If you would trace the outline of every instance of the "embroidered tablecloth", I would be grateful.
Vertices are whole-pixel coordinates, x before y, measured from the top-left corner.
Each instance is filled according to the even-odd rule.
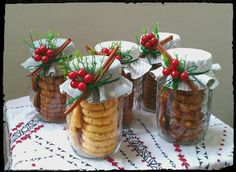
[[[45,123],[39,120],[35,115],[33,106],[29,99],[29,96],[19,98],[7,101],[4,106],[4,120],[7,126],[6,133],[8,144],[8,163],[4,169],[19,170],[37,169],[40,170],[44,169],[51,170],[98,170],[102,169],[107,170],[115,169],[117,170],[169,169],[219,169],[233,165],[233,137],[234,133],[233,129],[211,114],[210,125],[207,134],[204,140],[193,146],[182,146],[178,144],[172,144],[167,142],[158,136],[156,124],[156,118],[154,113],[146,112],[145,111],[135,112],[134,119],[130,128],[123,128],[122,145],[116,154],[107,158],[101,159],[89,159],[78,156],[73,151],[67,139],[67,133],[65,129],[65,123],[59,124]]]

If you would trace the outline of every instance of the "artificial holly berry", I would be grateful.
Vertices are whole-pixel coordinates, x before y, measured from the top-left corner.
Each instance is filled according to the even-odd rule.
[[[173,79],[180,77],[179,76],[179,72],[176,70],[175,70],[171,72],[171,75]]]
[[[108,55],[109,49],[107,48],[103,48],[101,52],[102,54],[107,55]]]
[[[85,82],[80,82],[77,86],[77,88],[81,91],[85,91],[87,88],[87,86]]]
[[[45,55],[45,56],[42,57],[42,63],[47,63],[49,59],[49,57]]]
[[[166,76],[170,75],[171,71],[171,69],[169,68],[164,68],[162,71],[163,75]]]
[[[49,58],[50,57],[54,54],[54,51],[50,49],[49,48],[46,52],[46,54]]]
[[[40,49],[40,53],[45,54],[47,50],[47,47],[44,45],[43,45],[38,49]]]
[[[152,47],[150,46],[152,46],[150,42],[146,42],[145,45],[145,47],[148,49]]]
[[[79,83],[78,81],[71,81],[70,86],[73,88],[77,88],[77,87]]]
[[[170,66],[172,71],[176,70],[177,69],[179,64],[179,60],[178,59],[174,59],[173,61],[172,59]]]
[[[158,43],[158,41],[154,36],[150,41],[152,45],[154,45]]]
[[[41,61],[42,57],[38,54],[37,53],[34,57],[34,60],[38,62],[39,61]]]
[[[147,41],[149,40],[147,35],[143,35],[145,36],[142,36],[141,40],[141,44],[144,46]]]
[[[77,71],[77,75],[81,78],[85,78],[83,77],[87,74],[86,73],[85,69],[82,68]]]
[[[122,60],[122,57],[120,55],[116,55],[115,58],[120,61]]]
[[[68,76],[71,80],[75,80],[77,76],[77,73],[74,71],[70,71],[68,75]]]
[[[109,49],[108,54],[109,56],[111,54],[113,50],[111,49]]]
[[[187,72],[182,72],[180,76],[180,79],[183,81],[187,80],[189,76]]]
[[[83,78],[84,82],[88,83],[92,83],[94,79],[93,75],[89,74],[86,74]]]
[[[147,36],[149,39],[149,40],[155,37],[155,35],[154,34],[150,32],[150,33],[147,34]]]
[[[36,48],[34,51],[35,54],[40,55],[41,51],[40,52],[40,48]]]

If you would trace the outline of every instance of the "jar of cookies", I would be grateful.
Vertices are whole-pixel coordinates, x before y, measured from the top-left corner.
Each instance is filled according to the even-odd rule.
[[[132,89],[132,83],[121,75],[121,66],[120,61],[111,56],[94,55],[81,57],[75,55],[74,60],[70,62],[67,80],[60,86],[60,90],[62,93],[66,92],[68,96],[68,100],[67,103],[68,107],[65,113],[67,116],[67,123],[68,139],[74,151],[79,155],[88,158],[103,158],[115,153],[118,150],[121,143],[122,131],[123,104],[123,97],[131,93]]]
[[[198,49],[186,48],[175,48],[167,51],[162,57],[163,61],[163,66],[149,73],[158,81],[157,98],[156,104],[157,106],[157,123],[159,135],[170,142],[185,145],[192,145],[197,143],[204,138],[209,126],[211,111],[211,106],[213,89],[217,87],[218,81],[215,76],[215,71],[220,69],[220,64],[212,64],[212,56],[209,52]]]
[[[141,58],[139,58],[140,56],[139,47],[136,43],[128,41],[105,41],[107,42],[102,42],[96,45],[95,46],[95,53],[109,56],[114,48],[118,45],[120,47],[116,53],[116,59],[117,59],[121,62],[122,66],[122,75],[133,83],[133,89],[130,95],[124,98],[123,120],[123,125],[126,126],[130,126],[131,123],[133,118],[133,112],[141,109],[142,83],[142,76],[148,72],[150,70],[151,66],[147,61]]]
[[[29,44],[31,57],[26,60],[22,65],[26,69],[31,72],[28,76],[31,77],[32,85],[32,92],[30,98],[35,108],[36,114],[40,119],[46,122],[53,122],[57,123],[64,122],[66,116],[64,115],[66,99],[66,95],[60,93],[59,89],[59,85],[65,81],[63,74],[58,65],[60,60],[64,59],[66,55],[70,55],[74,50],[74,45],[70,39],[57,38],[57,34],[52,32],[48,32],[45,39],[40,39],[34,42],[32,34],[30,35],[31,41]]]
[[[159,28],[157,23],[155,24],[154,24],[151,32],[147,32],[147,29],[144,29],[144,33],[140,36],[138,40],[139,44],[139,48],[141,55],[141,57],[145,59],[151,66],[151,68],[149,71],[159,68],[161,65],[161,54],[156,48],[157,43],[158,43],[164,47],[165,49],[169,49],[177,47],[181,46],[180,45],[180,36],[176,34],[172,33],[163,32],[159,32]],[[143,109],[148,111],[155,112],[156,110],[156,91],[157,83],[150,75],[148,71],[143,77],[142,106]]]

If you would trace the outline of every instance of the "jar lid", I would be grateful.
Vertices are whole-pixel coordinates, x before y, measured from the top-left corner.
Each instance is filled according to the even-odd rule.
[[[115,98],[119,98],[117,97],[128,95],[132,92],[133,84],[127,79],[122,76],[121,75],[121,65],[120,61],[115,59],[115,60],[112,64],[107,72],[111,77],[109,80],[116,80],[113,82],[108,83],[110,84],[105,84],[98,87],[98,93],[95,88],[91,90],[90,96],[86,99],[90,102],[99,102],[110,99]],[[96,65],[95,72],[98,71],[108,57],[108,56],[97,55],[91,56],[93,55],[89,56],[84,56],[80,59],[84,62],[90,65],[95,60]],[[72,80],[68,78],[64,83],[59,86],[60,88],[60,92],[62,93],[66,93],[70,96],[74,98],[83,94],[80,90],[72,88],[70,85],[71,81]],[[75,59],[70,62],[70,68],[73,70],[77,70],[84,67],[84,66]]]
[[[95,46],[95,51],[100,52],[101,52],[103,48],[107,48],[112,47],[113,44],[117,44],[121,47],[120,48],[121,53],[125,53],[124,54],[128,52],[129,57],[131,57],[132,58],[130,63],[128,63],[122,64],[122,69],[125,74],[130,74],[131,78],[134,79],[135,79],[139,78],[148,72],[151,68],[152,67],[146,60],[139,58],[140,56],[139,45],[133,42],[125,41],[121,41],[115,40],[117,41],[110,41],[102,42],[96,45]]]
[[[219,83],[216,77],[215,76],[215,72],[221,69],[220,65],[218,64],[212,64],[212,57],[211,53],[208,52],[203,50],[191,48],[174,48],[166,51],[171,55],[171,57],[175,59],[178,58],[179,61],[184,61],[185,65],[184,69],[193,69],[189,74],[189,79],[192,80],[199,90],[204,89],[208,86],[211,90],[217,87]],[[152,71],[150,71],[150,75],[160,84],[163,83],[167,83],[167,81],[169,81],[173,82],[173,79],[171,75],[166,76],[165,78],[162,72],[164,67],[168,66],[165,66],[164,59],[162,62],[162,67]],[[186,82],[179,80],[177,89],[180,90],[191,91],[191,89]],[[168,87],[168,88],[173,89],[172,85],[171,83]],[[162,55],[162,59],[164,58]]]
[[[175,33],[164,32],[160,32],[158,33],[159,37],[159,41],[160,41],[172,35],[173,37],[173,39],[164,45],[163,44],[163,48],[165,48],[167,50],[171,48],[179,47],[181,44],[181,39],[179,35]],[[160,53],[159,55],[156,56],[152,55],[147,55],[146,57],[149,63],[152,64],[160,64],[162,62]],[[139,50],[142,54],[143,50],[141,48],[141,43],[139,46]],[[140,40],[141,38],[141,37],[144,35],[140,36]]]
[[[26,61],[21,64],[24,68],[31,72],[34,71],[35,67],[36,67],[42,64],[42,61],[37,62],[31,57],[33,56],[35,55],[34,50],[35,49],[30,48],[30,52],[31,58],[30,56]],[[63,75],[63,74],[55,63],[56,62],[53,62],[48,70],[46,74],[46,76],[54,76]],[[70,42],[64,49],[62,52],[64,55],[68,55],[72,54],[73,51],[75,51],[75,47],[73,43],[74,42]],[[58,38],[56,39],[55,40],[55,44],[57,48],[61,46],[67,39],[63,38]],[[35,41],[33,43],[36,48],[39,48],[40,46],[39,41]],[[46,44],[47,45],[46,39],[41,39],[40,42],[42,42],[42,44]],[[55,58],[59,58],[61,56],[58,56]]]

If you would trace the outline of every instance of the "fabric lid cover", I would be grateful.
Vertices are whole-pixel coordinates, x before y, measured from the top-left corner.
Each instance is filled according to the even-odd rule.
[[[21,64],[23,67],[31,72],[35,70],[34,69],[33,67],[37,67],[39,65],[43,63],[40,60],[39,62],[35,61],[32,57],[29,57],[26,61]],[[59,69],[55,62],[53,62],[50,67],[46,74],[46,76],[53,76],[62,75],[62,74]],[[61,52],[65,55],[69,55],[72,54],[73,51],[75,51],[75,47],[73,43],[74,42],[70,42],[68,46]],[[59,47],[68,39],[62,38],[57,38],[55,41],[56,46]],[[34,41],[33,43],[36,48],[39,48],[40,46],[39,41]],[[30,55],[33,56],[35,55],[34,50],[35,49],[30,48]],[[45,45],[46,44],[47,46],[46,40],[47,39],[43,39],[39,40]],[[59,55],[56,58],[62,57]]]
[[[110,41],[102,42],[96,45],[95,46],[95,50],[100,53],[103,48],[108,48],[112,46],[112,44],[117,43],[120,45],[120,49],[121,53],[125,53],[125,52],[129,51],[129,55],[132,56],[134,61],[130,63],[122,64],[122,69],[125,74],[130,74],[132,79],[136,79],[142,76],[150,70],[152,66],[145,60],[141,58],[139,58],[140,54],[139,48],[138,44],[132,42],[126,41],[121,41],[115,40],[117,41]]]
[[[213,89],[217,87],[219,83],[216,77],[215,76],[215,72],[221,69],[220,65],[218,64],[212,64],[212,57],[211,53],[208,52],[203,50],[191,48],[174,48],[166,51],[174,58],[178,57],[179,61],[180,59],[185,60],[185,68],[187,68],[191,66],[197,66],[196,70],[194,70],[194,73],[204,73],[202,74],[194,75],[194,77],[190,74],[189,79],[193,80],[194,84],[198,87],[199,90],[203,89],[207,86],[211,89]],[[162,61],[163,66],[150,72],[151,76],[159,83],[163,81],[164,77],[162,73],[162,72],[164,64]],[[188,85],[184,82],[179,82],[178,87],[177,89],[180,90],[191,91],[191,90]],[[166,77],[166,81],[172,78],[171,77],[170,75]],[[169,88],[172,88],[171,84]]]
[[[93,102],[93,103],[102,101],[114,98],[117,98],[121,96],[126,96],[130,94],[132,90],[133,86],[132,82],[122,76],[121,75],[121,66],[120,61],[115,59],[115,60],[112,64],[107,72],[108,73],[112,75],[111,80],[115,79],[120,78],[120,79],[105,85],[99,86],[97,92],[94,88],[91,92],[91,93],[87,99],[89,102]],[[77,89],[72,88],[70,85],[71,79],[67,78],[67,79],[64,83],[59,86],[60,88],[60,92],[62,93],[66,93],[70,96],[74,98],[84,93]],[[97,65],[96,66],[95,72],[97,71],[99,67],[103,64],[108,56],[96,55],[94,55],[94,59]],[[78,70],[79,68],[83,68],[82,64],[78,63],[76,59],[75,59],[69,63],[72,70]],[[83,58],[82,56],[82,60],[87,61],[88,64],[92,64],[91,63],[93,59],[93,56],[84,56]]]

